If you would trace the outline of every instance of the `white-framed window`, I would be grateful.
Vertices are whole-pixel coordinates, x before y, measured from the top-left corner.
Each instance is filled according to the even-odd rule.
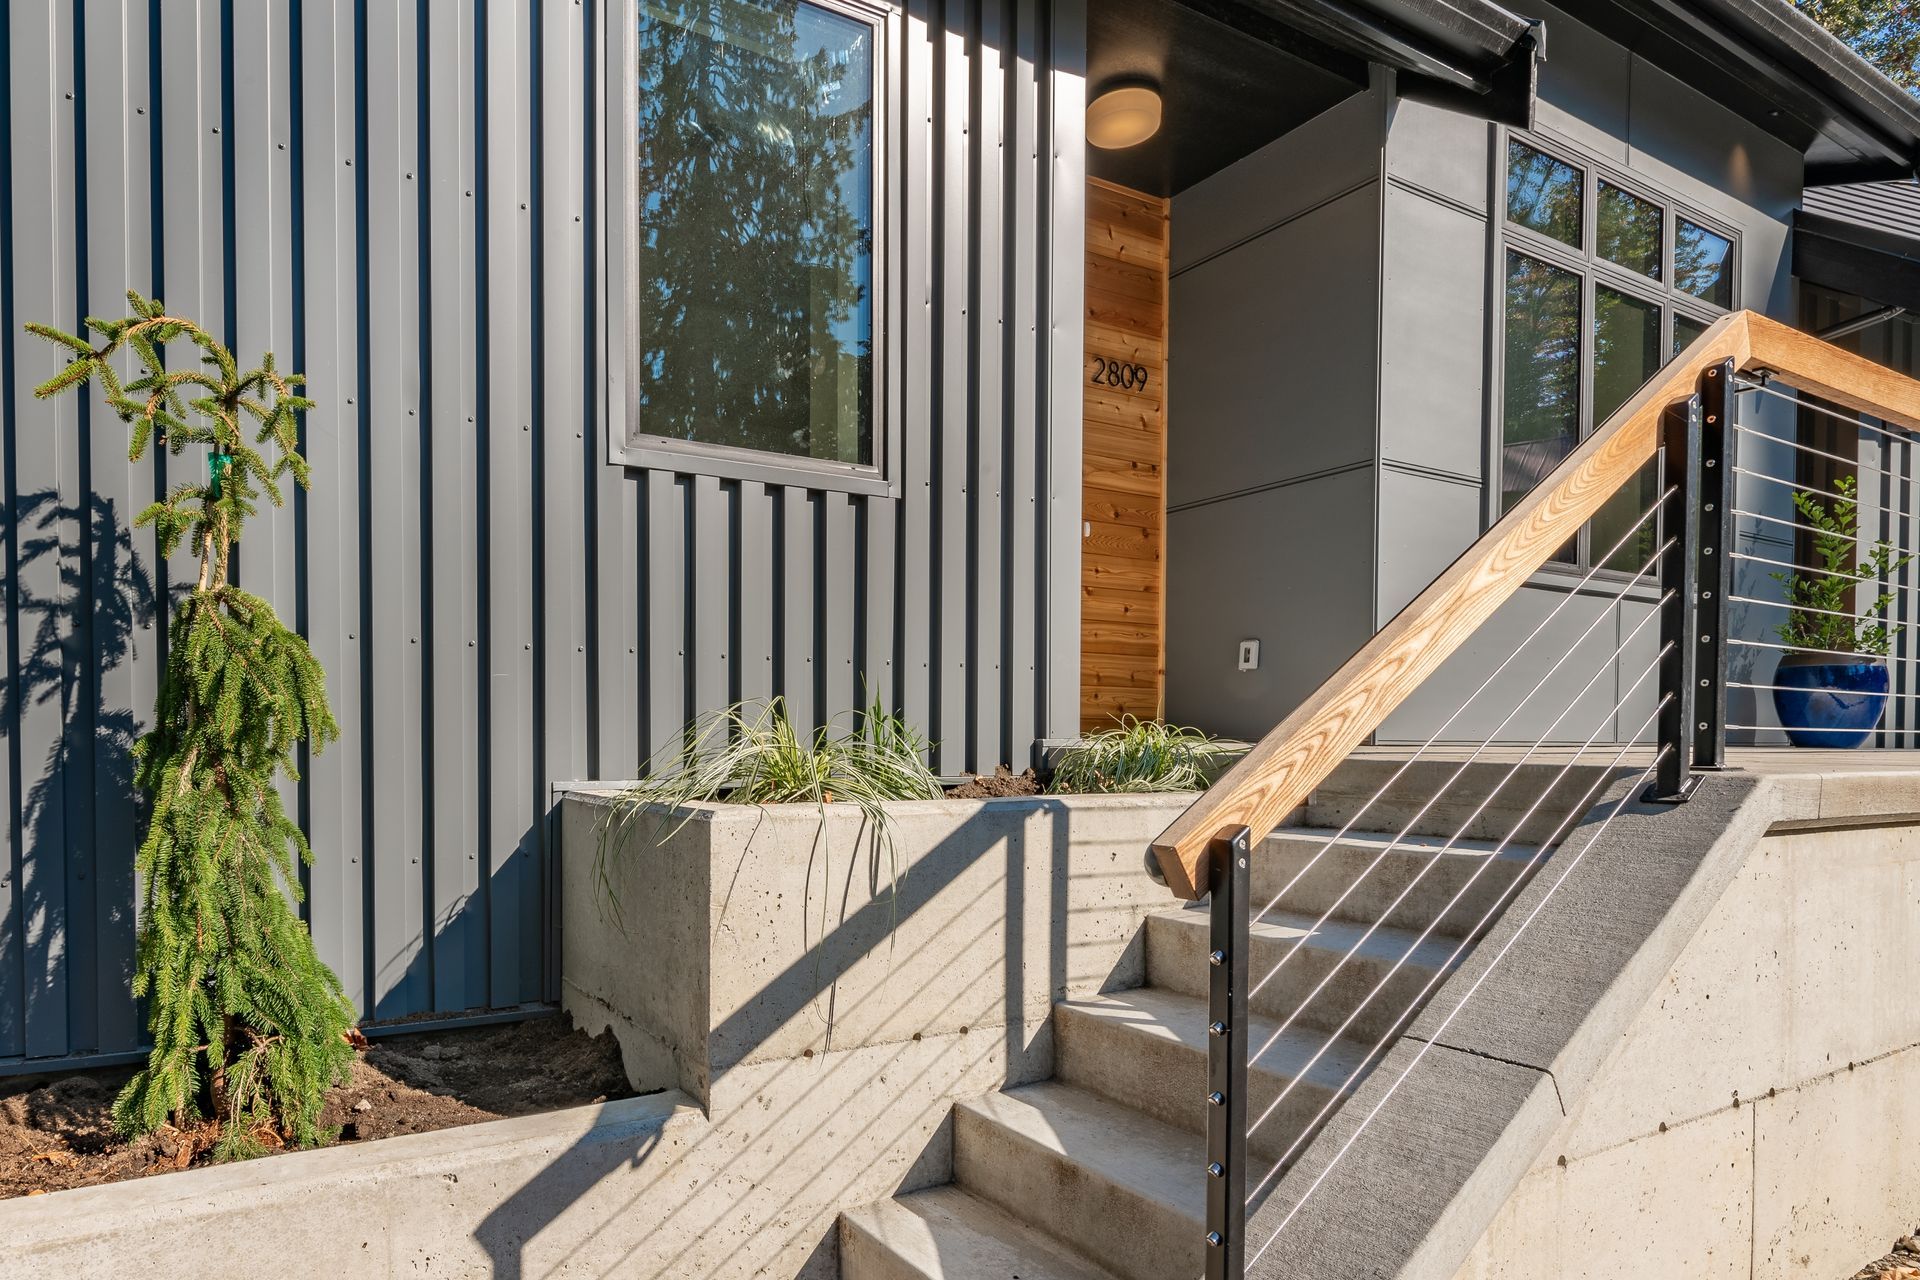
[[[1737,304],[1738,232],[1635,177],[1619,172],[1561,142],[1510,133],[1497,167],[1501,214],[1498,233],[1496,441],[1490,518],[1505,513],[1682,348]],[[1589,567],[1621,539],[1654,499],[1651,468],[1638,485],[1629,484],[1554,558],[1562,564]],[[1656,541],[1651,521],[1606,561],[1605,569],[1633,572],[1644,566]]]
[[[887,483],[884,377],[885,137],[889,11],[857,0],[639,0],[624,8],[627,142],[619,153],[625,174],[626,405],[613,439],[615,462],[819,487],[881,492]]]

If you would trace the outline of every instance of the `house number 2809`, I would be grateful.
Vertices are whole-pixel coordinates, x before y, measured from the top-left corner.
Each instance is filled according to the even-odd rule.
[[[1149,371],[1145,366],[1135,363],[1126,363],[1095,356],[1091,382],[1095,385],[1104,385],[1130,390],[1143,390],[1149,381]]]

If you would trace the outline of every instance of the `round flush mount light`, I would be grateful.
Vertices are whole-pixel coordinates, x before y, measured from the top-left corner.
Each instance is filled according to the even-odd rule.
[[[1087,142],[1102,149],[1123,149],[1145,142],[1159,130],[1162,119],[1162,102],[1158,92],[1147,86],[1133,85],[1111,89],[1095,98],[1087,110]]]

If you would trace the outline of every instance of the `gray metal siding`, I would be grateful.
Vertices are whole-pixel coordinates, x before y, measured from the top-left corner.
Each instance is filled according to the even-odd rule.
[[[626,21],[625,6],[508,0],[280,0],[268,5],[186,0],[19,1],[5,19],[0,270],[5,689],[0,691],[0,1064],[133,1050],[142,1038],[127,990],[134,924],[131,855],[141,829],[125,749],[146,724],[163,659],[164,601],[192,574],[187,556],[162,564],[132,515],[203,458],[127,460],[124,425],[83,400],[32,401],[55,357],[19,325],[117,313],[129,285],[205,322],[250,358],[267,346],[307,377],[318,406],[304,427],[317,487],[255,522],[237,573],[311,638],[345,734],[289,793],[315,846],[306,907],[320,949],[370,1017],[510,1007],[555,997],[554,854],[545,819],[550,781],[628,775],[698,710],[782,692],[807,722],[854,707],[870,686],[937,739],[941,772],[1026,763],[1035,738],[1072,731],[1077,709],[1083,7],[1078,0],[909,5],[895,66],[888,396],[903,429],[897,498],[605,466],[609,406],[623,406],[621,300],[603,281],[620,210],[611,208],[603,21]]]

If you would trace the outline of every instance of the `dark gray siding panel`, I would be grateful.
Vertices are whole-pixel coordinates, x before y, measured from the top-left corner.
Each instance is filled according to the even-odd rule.
[[[132,516],[203,458],[126,459],[123,425],[79,400],[32,401],[54,358],[20,323],[114,313],[131,286],[201,320],[252,357],[265,347],[306,376],[317,405],[304,427],[317,488],[261,515],[240,554],[238,575],[306,633],[325,669],[344,740],[314,758],[288,795],[315,845],[305,909],[320,948],[369,1017],[512,1007],[556,996],[551,908],[558,865],[545,820],[553,780],[628,777],[696,711],[782,693],[809,725],[879,695],[940,740],[943,771],[1026,764],[1034,739],[1073,730],[1077,687],[1081,190],[1081,0],[924,1],[904,11],[892,65],[887,407],[899,442],[896,494],[876,496],[605,465],[605,443],[624,392],[618,152],[604,127],[609,43],[626,6],[509,0],[277,0],[273,3],[19,0],[5,18],[0,265],[4,632],[0,646],[0,1065],[134,1050],[142,1037],[127,990],[135,915],[131,852],[141,830],[125,750],[146,723],[164,656],[164,602],[194,570],[185,554],[164,565]]]

